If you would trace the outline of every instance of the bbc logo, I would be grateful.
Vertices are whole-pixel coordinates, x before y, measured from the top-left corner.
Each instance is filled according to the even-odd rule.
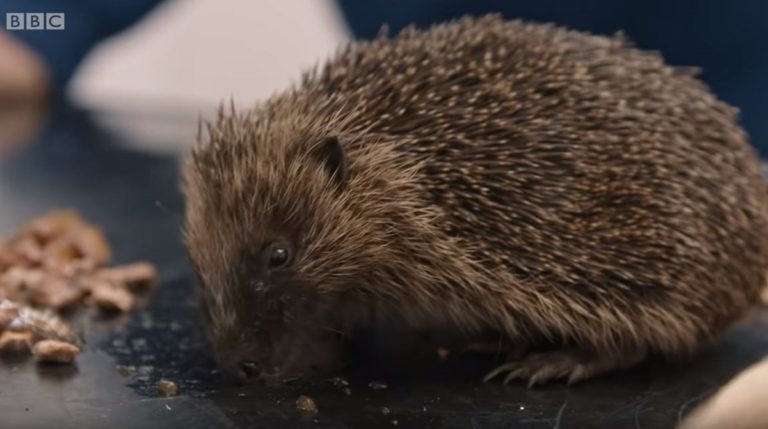
[[[6,13],[6,30],[65,30],[65,13]]]

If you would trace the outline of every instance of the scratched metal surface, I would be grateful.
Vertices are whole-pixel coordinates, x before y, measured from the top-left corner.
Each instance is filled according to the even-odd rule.
[[[417,338],[376,336],[351,354],[348,391],[327,379],[278,387],[233,385],[216,372],[203,338],[195,309],[193,280],[180,240],[182,201],[177,190],[177,160],[124,149],[120,137],[95,125],[87,113],[64,107],[53,110],[45,130],[35,142],[0,162],[0,234],[7,234],[27,218],[60,207],[73,207],[104,228],[114,246],[117,263],[147,258],[159,266],[162,283],[140,310],[119,319],[101,320],[82,313],[75,322],[85,331],[87,344],[75,367],[39,367],[26,360],[0,362],[0,428],[219,427],[444,428],[671,428],[698,403],[735,374],[768,353],[768,314],[759,312],[727,334],[721,343],[703,351],[693,361],[674,365],[651,362],[633,370],[574,386],[553,385],[529,390],[521,385],[482,384],[479,379],[494,363],[494,359],[468,356],[441,361]],[[181,394],[174,398],[159,398],[153,386],[161,376],[181,383]],[[314,418],[305,418],[295,410],[295,400],[300,393],[315,398],[320,411]],[[138,366],[138,374],[126,377],[117,372],[116,365]],[[368,385],[372,381],[384,382],[388,388],[375,390]]]

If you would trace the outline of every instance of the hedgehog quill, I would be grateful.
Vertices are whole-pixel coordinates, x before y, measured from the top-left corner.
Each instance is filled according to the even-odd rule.
[[[408,28],[396,36],[349,44],[320,68],[306,73],[297,86],[244,112],[222,110],[201,136],[185,167],[186,244],[201,283],[204,314],[218,360],[225,369],[244,378],[268,380],[333,368],[338,362],[339,337],[371,322],[373,312],[404,321],[414,330],[448,330],[471,337],[492,330],[510,343],[509,360],[487,374],[507,382],[520,378],[532,385],[555,380],[574,382],[634,365],[653,355],[671,359],[690,357],[702,343],[711,341],[747,312],[765,283],[768,266],[768,207],[756,157],[736,119],[736,110],[713,96],[692,70],[667,66],[658,54],[635,49],[619,35],[611,38],[491,16],[464,19],[423,30]]]

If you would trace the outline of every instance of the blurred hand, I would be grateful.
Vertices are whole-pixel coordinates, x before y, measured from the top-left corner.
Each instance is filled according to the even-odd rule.
[[[5,31],[0,28],[0,101],[7,99],[42,99],[47,93],[49,89],[47,71],[45,65],[38,55],[18,41]]]
[[[702,405],[690,414],[677,429],[761,429],[768,428],[768,411],[765,406],[768,401],[768,357],[741,372]]]
[[[28,144],[33,142],[40,133],[43,128],[48,111],[46,107],[46,103],[32,102],[26,102],[25,100],[21,102],[0,102],[0,161],[13,155],[21,150]]]

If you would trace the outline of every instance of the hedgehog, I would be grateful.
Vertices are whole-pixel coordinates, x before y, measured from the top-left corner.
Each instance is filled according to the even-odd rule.
[[[204,126],[184,168],[185,242],[201,286],[202,310],[217,360],[225,370],[246,380],[281,380],[339,369],[343,340],[379,321],[399,321],[415,332],[450,332],[483,343],[489,332],[506,342],[505,359],[485,377],[536,384],[557,380],[571,383],[634,366],[648,358],[683,359],[715,339],[752,307],[765,283],[768,258],[766,193],[756,156],[736,118],[737,111],[715,97],[690,68],[667,66],[659,53],[637,50],[621,35],[605,37],[542,24],[488,17],[463,18],[421,30],[411,26],[395,36],[349,43],[324,64],[306,72],[292,88],[248,109],[223,108]]]

